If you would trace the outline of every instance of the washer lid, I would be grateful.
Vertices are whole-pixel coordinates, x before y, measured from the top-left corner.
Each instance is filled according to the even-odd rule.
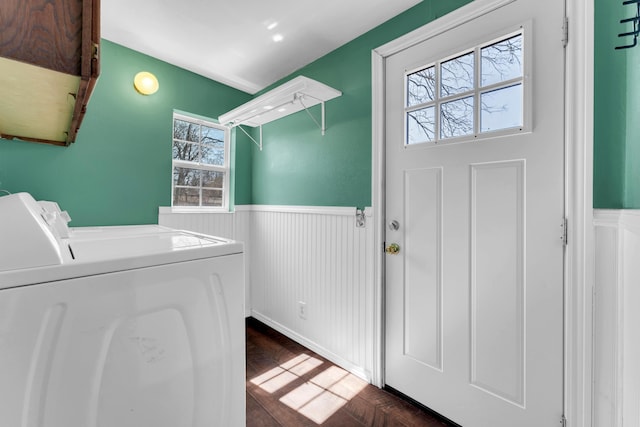
[[[137,258],[163,254],[169,255],[178,252],[190,252],[194,257],[198,257],[195,250],[208,248],[229,243],[230,241],[209,236],[199,235],[190,232],[165,228],[157,226],[132,226],[128,229],[120,227],[112,233],[108,230],[104,230],[104,234],[94,233],[88,230],[72,229],[72,236],[69,240],[69,245],[77,263],[96,262],[100,261]]]
[[[124,233],[124,229],[116,229],[112,234],[109,229],[102,232],[89,230],[85,233],[78,233],[79,238],[74,238],[76,234],[74,229],[70,230],[71,237],[64,240],[76,259],[56,265],[5,271],[0,271],[0,290],[15,287],[117,272],[210,258],[239,255],[243,254],[243,244],[240,242],[213,237],[185,231],[164,228],[155,233],[151,231],[158,226],[143,227],[136,229],[132,225],[131,234]]]

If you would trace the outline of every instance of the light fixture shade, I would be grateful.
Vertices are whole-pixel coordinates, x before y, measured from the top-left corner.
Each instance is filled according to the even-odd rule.
[[[159,88],[159,83],[157,79],[153,74],[149,72],[144,71],[136,74],[134,78],[134,86],[137,91],[141,94],[146,95],[150,95],[155,93]]]

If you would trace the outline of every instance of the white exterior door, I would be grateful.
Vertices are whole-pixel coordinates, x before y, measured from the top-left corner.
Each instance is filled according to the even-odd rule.
[[[563,323],[564,111],[564,50],[562,40],[563,0],[517,0],[388,57],[385,64],[386,168],[386,247],[399,252],[385,255],[385,383],[465,427],[558,427],[563,411]]]

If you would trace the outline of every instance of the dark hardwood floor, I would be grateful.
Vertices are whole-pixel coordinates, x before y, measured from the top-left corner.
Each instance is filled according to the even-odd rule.
[[[246,323],[247,379],[247,427],[267,427],[288,426],[297,427],[318,425],[346,427],[352,426],[437,427],[448,427],[453,426],[395,395],[371,385],[344,370],[253,318],[249,318]]]

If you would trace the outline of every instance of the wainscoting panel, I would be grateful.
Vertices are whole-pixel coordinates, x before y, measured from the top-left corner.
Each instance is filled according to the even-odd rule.
[[[370,380],[372,365],[372,303],[373,299],[372,276],[373,271],[372,256],[373,228],[369,217],[364,228],[356,227],[355,208],[319,208],[299,210],[273,207],[253,207],[251,218],[251,290],[252,315],[276,329],[363,378]]]
[[[640,249],[640,210],[598,210],[594,213],[596,260],[594,322],[594,427],[640,427]]]

